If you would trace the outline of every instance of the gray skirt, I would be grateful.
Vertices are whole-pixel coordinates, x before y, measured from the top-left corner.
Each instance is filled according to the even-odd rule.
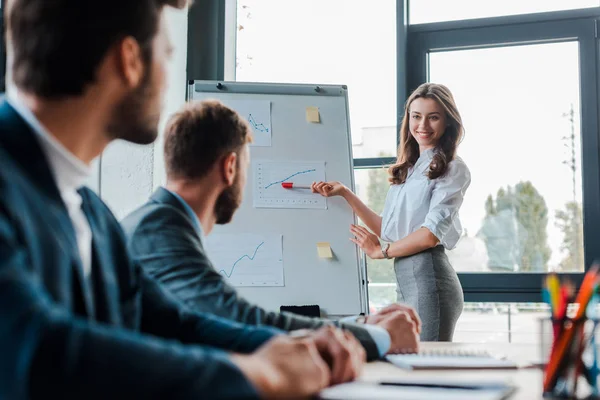
[[[461,285],[456,273],[450,264],[443,246],[440,245],[409,257],[395,258],[394,265],[397,283],[397,301],[412,306],[418,313],[422,322],[421,341],[452,341],[454,331],[456,323],[463,310],[464,298]]]

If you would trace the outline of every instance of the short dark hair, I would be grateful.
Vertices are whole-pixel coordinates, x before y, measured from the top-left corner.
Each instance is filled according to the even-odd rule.
[[[164,139],[164,152],[166,171],[169,178],[197,179],[206,175],[215,163],[227,153],[240,151],[243,146],[252,140],[251,131],[249,125],[238,113],[215,100],[206,100],[208,101],[188,103],[183,109],[172,116],[167,123]]]
[[[182,8],[187,4],[187,0],[9,0],[4,8],[7,25],[7,48],[12,51],[11,76],[16,86],[25,91],[46,98],[56,98],[81,95],[87,85],[95,82],[98,67],[110,48],[126,37],[130,36],[136,39],[141,46],[144,62],[149,65],[152,55],[152,41],[158,30],[161,11],[164,6]]]

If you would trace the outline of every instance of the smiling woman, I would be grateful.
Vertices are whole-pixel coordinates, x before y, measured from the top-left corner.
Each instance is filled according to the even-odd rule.
[[[452,341],[454,327],[463,309],[463,292],[456,273],[448,261],[445,251],[455,247],[463,231],[457,214],[470,181],[470,173],[464,162],[455,153],[463,134],[462,120],[451,93],[446,86],[426,83],[420,86],[408,99],[400,133],[401,137],[397,163],[389,169],[391,185],[387,195],[382,216],[374,212],[346,187],[338,182],[320,182],[313,184],[313,191],[327,197],[339,195],[343,197],[369,229],[355,225],[351,226],[352,240],[372,259],[394,259],[398,301],[413,306],[418,312],[423,322],[421,341]],[[388,245],[381,245],[379,238],[387,241]]]

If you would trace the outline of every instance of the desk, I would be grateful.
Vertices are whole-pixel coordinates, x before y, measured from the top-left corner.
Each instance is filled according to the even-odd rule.
[[[404,370],[384,362],[374,362],[366,365],[360,380],[368,382],[376,382],[395,377],[414,375],[438,377],[442,375],[446,378],[455,377],[462,380],[468,379],[472,380],[479,379],[483,380],[504,379],[512,381],[518,389],[510,399],[529,400],[542,399],[542,383],[543,373],[541,369],[529,368],[510,370],[477,370],[459,371],[445,370],[414,371]],[[458,349],[462,348],[469,349],[484,349],[491,353],[496,353],[504,355],[518,363],[526,363],[538,360],[540,351],[538,345],[514,344],[476,344],[454,343],[437,343],[425,342],[420,345],[425,349],[446,348]]]

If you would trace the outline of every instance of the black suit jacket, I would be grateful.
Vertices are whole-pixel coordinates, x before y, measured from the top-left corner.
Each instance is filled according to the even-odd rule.
[[[330,320],[304,317],[289,313],[270,312],[245,300],[225,280],[215,269],[205,253],[195,222],[180,200],[167,190],[160,187],[152,196],[149,201],[124,219],[122,225],[128,239],[128,246],[131,254],[147,273],[158,281],[171,293],[194,310],[211,313],[243,323],[257,325],[264,324],[288,331],[305,328],[314,329],[326,324],[333,324]],[[360,325],[335,323],[351,331],[364,346],[369,360],[378,359],[379,355],[376,345],[368,332]]]
[[[82,268],[73,227],[35,133],[7,102],[1,100],[0,105],[0,399],[45,398],[111,399],[116,398],[253,398],[257,394],[241,373],[230,361],[224,349],[245,352],[253,351],[273,335],[275,330],[245,326],[212,316],[191,312],[144,273],[130,260],[121,227],[101,200],[90,190],[82,188],[83,207],[93,234],[92,286],[84,286]],[[215,347],[187,345],[183,344],[207,344]]]

